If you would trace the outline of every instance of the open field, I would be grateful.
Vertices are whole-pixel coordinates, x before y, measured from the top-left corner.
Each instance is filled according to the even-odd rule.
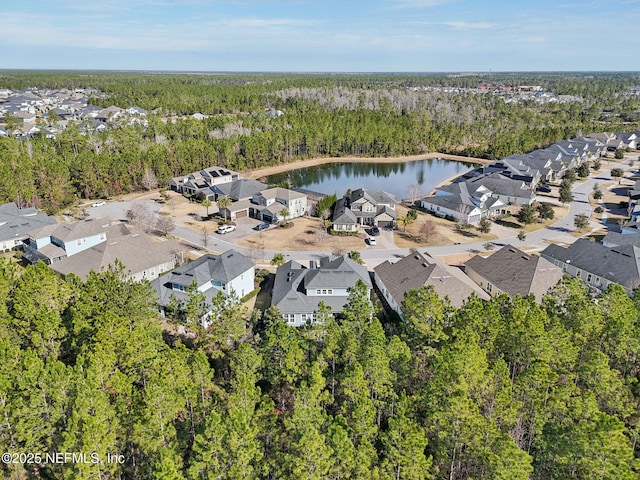
[[[273,227],[266,231],[253,234],[236,242],[237,245],[258,250],[282,251],[299,250],[321,250],[329,252],[360,250],[365,247],[364,239],[367,235],[363,234],[356,236],[329,236],[324,229],[319,228],[320,222],[317,218],[307,217],[293,219],[293,228]]]

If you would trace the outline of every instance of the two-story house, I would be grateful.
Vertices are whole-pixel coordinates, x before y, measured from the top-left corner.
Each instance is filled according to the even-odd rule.
[[[383,227],[393,227],[397,218],[397,214],[395,210],[396,199],[389,193],[382,191],[377,191],[360,188],[352,192],[349,201],[349,207],[358,220],[358,224],[365,225]]]
[[[277,187],[261,191],[254,194],[251,201],[253,205],[249,209],[249,215],[262,220],[266,222],[273,223],[284,220],[283,210],[285,209],[289,212],[288,219],[295,218],[302,216],[307,212],[308,202],[306,195],[286,188]]]
[[[187,302],[189,294],[188,290],[193,287],[204,295],[206,303],[210,305],[213,299],[220,293],[227,297],[234,297],[237,301],[254,290],[255,265],[249,258],[234,250],[229,250],[219,255],[207,254],[194,261],[176,268],[167,274],[153,281],[152,285],[155,291],[160,312],[164,317],[167,306]]]
[[[292,260],[279,267],[276,273],[272,296],[272,305],[276,306],[282,314],[283,318],[289,325],[300,326],[317,321],[320,301],[331,308],[333,314],[339,315],[348,301],[349,289],[355,286],[359,279],[367,285],[370,294],[372,286],[368,271],[362,266],[345,256],[341,256],[333,259],[326,257],[321,259],[319,263],[312,261],[309,269]]]
[[[173,240],[153,240],[145,234],[131,234],[126,225],[121,223],[112,224],[104,220],[84,220],[86,221],[50,225],[30,232],[24,243],[24,258],[31,263],[42,261],[51,266],[54,271],[63,277],[73,274],[85,279],[91,271],[99,272],[114,266],[117,260],[123,264],[127,278],[137,281],[152,280],[175,266],[179,245]]]
[[[184,176],[173,177],[168,184],[170,189],[179,193],[186,193],[193,196],[204,198],[211,200],[215,200],[215,193],[211,191],[211,187],[228,183],[238,180],[239,176],[238,173],[222,167],[209,167],[197,172],[194,172]]]
[[[28,237],[28,232],[57,223],[54,217],[39,213],[34,207],[19,209],[15,203],[11,202],[6,204],[0,205],[0,251],[22,248],[23,243]]]

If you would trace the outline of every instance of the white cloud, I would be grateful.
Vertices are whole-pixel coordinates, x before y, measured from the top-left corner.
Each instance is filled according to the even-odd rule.
[[[442,22],[442,24],[448,26],[457,30],[467,30],[486,29],[490,29],[496,27],[496,24],[485,22],[477,22],[455,21],[448,21],[446,22]]]
[[[451,3],[452,0],[391,0],[391,3],[397,8],[426,8],[433,7],[446,4]]]

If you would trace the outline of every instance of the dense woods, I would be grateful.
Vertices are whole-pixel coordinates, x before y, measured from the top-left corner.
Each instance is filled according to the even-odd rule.
[[[41,206],[53,213],[80,198],[107,197],[142,189],[145,171],[151,168],[161,184],[174,176],[218,164],[238,171],[318,156],[399,156],[437,151],[489,158],[495,158],[539,148],[559,140],[593,132],[630,131],[640,128],[638,97],[622,95],[630,86],[640,84],[638,74],[477,75],[473,76],[421,75],[289,75],[263,74],[227,75],[41,72],[5,72],[0,77],[0,88],[72,88],[91,87],[106,93],[90,100],[97,105],[138,106],[149,110],[148,127],[123,125],[98,133],[83,134],[73,125],[53,140],[39,137],[23,140],[0,138],[0,202],[15,201],[19,204]],[[538,84],[553,93],[581,97],[567,102],[510,101],[509,97],[487,93],[481,94],[459,89],[491,85],[515,86]],[[277,108],[285,114],[275,118],[264,113]],[[209,116],[198,121],[189,115],[198,112]],[[459,90],[447,91],[435,87],[455,87]]]
[[[261,315],[228,305],[220,315],[226,321],[208,330],[194,328],[195,337],[180,338],[162,330],[155,313],[149,284],[125,281],[119,270],[90,275],[86,282],[62,280],[41,263],[21,271],[15,264],[0,261],[0,444],[3,452],[41,454],[59,452],[85,453],[86,462],[20,462],[1,465],[2,478],[234,479],[238,478],[379,479],[633,479],[639,476],[639,402],[640,303],[614,284],[596,301],[581,282],[565,278],[539,305],[531,298],[499,296],[486,303],[473,297],[457,311],[426,288],[409,293],[402,308],[407,322],[385,321],[368,304],[361,284],[352,289],[343,320],[333,319],[328,308],[324,313],[326,323],[297,330],[284,324],[274,308]]]

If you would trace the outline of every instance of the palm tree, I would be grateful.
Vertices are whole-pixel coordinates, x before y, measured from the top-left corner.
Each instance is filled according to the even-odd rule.
[[[232,203],[231,198],[227,195],[222,195],[217,198],[217,203],[219,210],[220,211],[225,210],[225,221],[227,220],[226,215],[226,209],[230,207]]]
[[[211,206],[212,202],[207,198],[206,198],[201,202],[204,207],[205,205],[206,211],[206,215],[208,219],[209,217],[209,213],[208,208]]]
[[[288,220],[291,216],[291,214],[288,208],[284,207],[280,212],[280,216],[282,217],[283,221],[283,225],[287,225],[288,224]]]

